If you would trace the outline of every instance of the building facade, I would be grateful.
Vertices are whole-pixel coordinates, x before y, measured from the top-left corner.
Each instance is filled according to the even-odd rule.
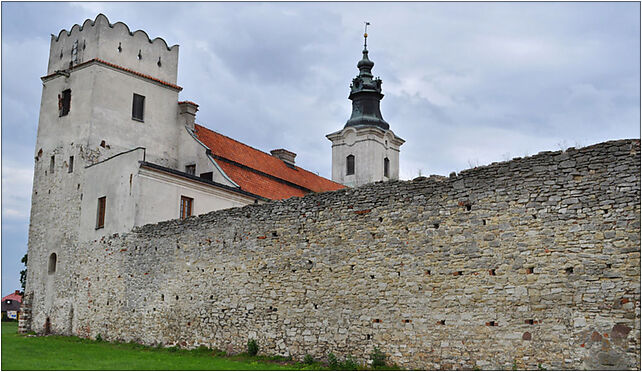
[[[37,136],[29,236],[29,258],[26,294],[30,302],[34,331],[55,330],[55,322],[51,319],[73,316],[73,310],[59,289],[65,287],[65,281],[78,279],[72,274],[56,275],[69,267],[73,251],[82,248],[82,242],[100,239],[107,235],[126,232],[137,226],[196,215],[216,210],[339,189],[345,187],[294,165],[296,154],[284,149],[273,150],[270,155],[195,123],[198,104],[188,101],[178,101],[178,95],[182,88],[177,85],[178,45],[170,46],[161,38],[150,39],[144,31],[131,32],[123,22],[112,23],[101,13],[93,21],[89,20],[51,38],[47,75],[42,77],[43,87]]]

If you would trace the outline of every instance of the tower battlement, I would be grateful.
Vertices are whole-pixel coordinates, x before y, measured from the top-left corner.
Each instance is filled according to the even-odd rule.
[[[65,70],[73,66],[96,58],[175,84],[177,81],[178,45],[169,46],[164,39],[157,37],[152,40],[144,30],[131,31],[125,23],[121,22],[111,24],[105,15],[99,13],[93,21],[88,19],[81,25],[76,24],[68,31],[64,29],[59,32],[58,37],[52,34],[51,39],[50,52],[47,75],[59,70]]]

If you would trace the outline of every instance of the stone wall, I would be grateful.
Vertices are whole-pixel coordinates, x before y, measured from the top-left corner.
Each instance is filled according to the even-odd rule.
[[[376,345],[402,367],[425,369],[526,369],[640,368],[640,140],[620,140],[564,152],[550,152],[464,171],[450,178],[436,177],[371,184],[363,187],[214,212],[191,218],[144,226],[132,232],[78,245],[72,257],[59,258],[70,264],[55,274],[67,277],[70,288],[58,288],[72,308],[71,317],[60,319],[51,313],[52,330],[69,328],[80,336],[190,347],[204,344],[233,352],[243,352],[249,337],[257,340],[262,353],[324,358],[330,351],[341,357],[351,354],[363,363]]]

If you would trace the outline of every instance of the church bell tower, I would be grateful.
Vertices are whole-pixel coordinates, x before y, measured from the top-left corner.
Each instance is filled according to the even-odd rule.
[[[364,35],[364,46],[362,59],[358,63],[359,74],[352,81],[350,94],[348,98],[352,101],[352,114],[342,130],[330,134],[326,136],[332,143],[332,180],[343,184],[347,186],[354,187],[377,181],[385,181],[399,178],[399,148],[405,141],[393,133],[388,123],[383,119],[380,109],[380,102],[384,95],[381,92],[382,80],[374,77],[372,71],[374,64],[368,57],[367,42],[367,27],[370,23],[366,23],[366,31]]]

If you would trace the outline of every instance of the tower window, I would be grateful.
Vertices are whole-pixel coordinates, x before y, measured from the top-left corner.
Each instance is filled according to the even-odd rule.
[[[70,156],[69,158],[68,173],[72,173],[73,172],[74,160],[74,156]]]
[[[386,158],[384,158],[384,177],[389,177],[389,160],[386,156]]]
[[[50,159],[50,163],[49,172],[51,174],[53,174],[55,169],[55,155],[52,155]]]
[[[97,214],[96,229],[99,229],[104,227],[105,218],[106,202],[106,197],[100,197],[98,199]]]
[[[145,97],[141,95],[135,93],[133,94],[132,115],[132,119],[140,121],[144,121],[144,105]]]
[[[57,261],[57,257],[56,253],[52,253],[49,258],[48,269],[48,274],[51,275],[55,273],[56,269]]]
[[[186,217],[192,216],[192,212],[193,198],[190,198],[185,196],[181,196],[180,209],[180,218],[183,219],[188,218]]]
[[[354,163],[355,158],[354,155],[348,155],[346,159],[346,175],[353,175],[355,172],[355,161]]]
[[[65,116],[69,113],[70,109],[71,97],[71,89],[67,89],[63,91],[62,92],[62,93],[58,95],[58,101],[59,115],[60,117]]]

